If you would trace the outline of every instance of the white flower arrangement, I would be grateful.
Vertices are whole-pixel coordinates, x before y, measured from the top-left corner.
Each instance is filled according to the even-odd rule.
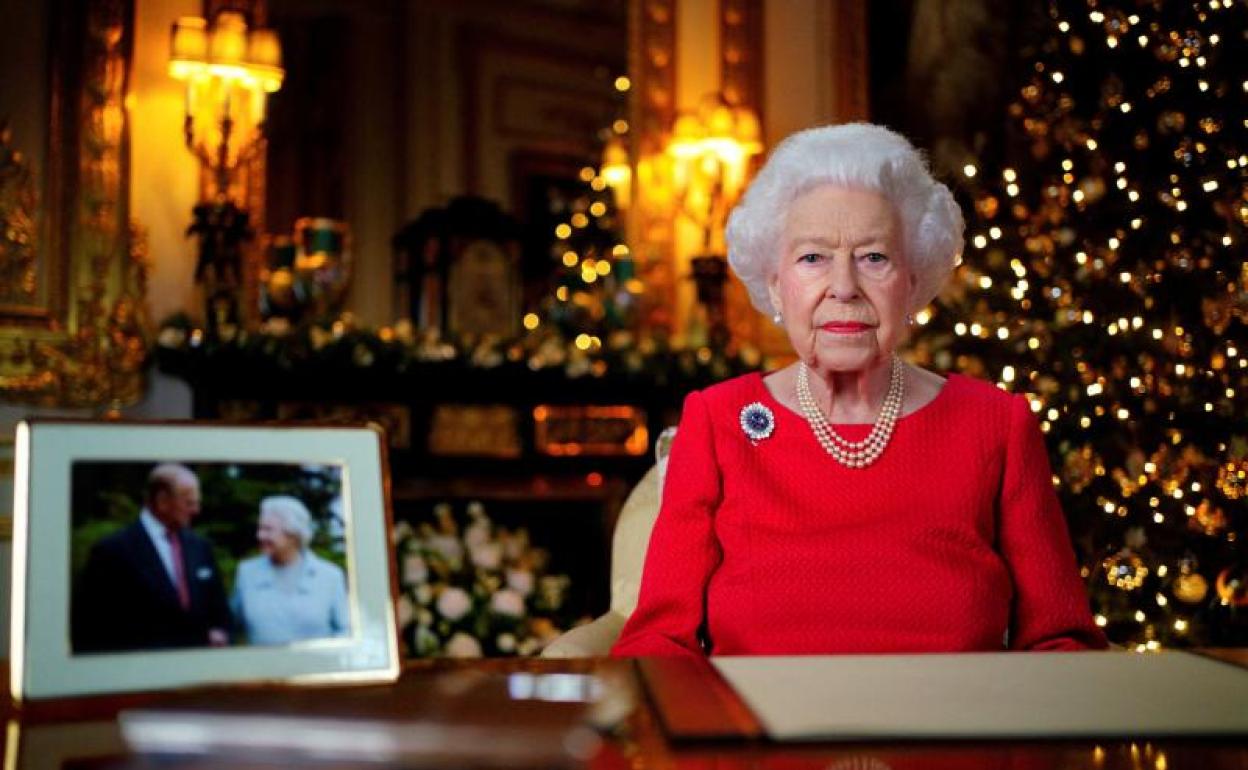
[[[496,527],[478,501],[466,506],[467,525],[460,529],[449,503],[435,505],[433,521],[417,524],[401,522],[394,527],[401,586],[398,615],[408,655],[461,657],[533,655],[572,624],[565,605],[570,583],[568,576],[546,574],[550,556],[543,549],[532,547],[527,530]]]

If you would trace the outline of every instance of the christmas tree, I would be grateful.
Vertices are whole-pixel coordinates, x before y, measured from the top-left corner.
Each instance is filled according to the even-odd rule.
[[[951,291],[917,318],[926,327],[915,349],[920,360],[996,380],[1003,388],[1026,394],[1050,446],[1054,475],[1098,621],[1112,641],[1140,650],[1206,644],[1248,644],[1248,558],[1242,542],[1248,507],[1248,272],[1244,259],[1248,198],[1248,4],[1230,0],[1161,3],[1060,0],[1049,4],[1051,26],[1034,51],[1009,112],[1001,159],[968,158],[961,178],[968,205],[968,246]]]
[[[541,300],[540,312],[527,312],[523,323],[530,332],[540,328],[544,316],[567,339],[581,351],[600,350],[610,333],[634,327],[638,302],[644,288],[636,273],[633,258],[624,237],[624,225],[618,197],[627,196],[631,174],[628,163],[627,136],[630,126],[625,118],[618,116],[598,134],[602,145],[602,163],[580,169],[580,186],[567,196],[555,190],[548,206],[557,219],[549,249],[553,291]],[[621,97],[617,110],[620,116],[625,112],[624,94],[632,87],[627,77],[620,76],[615,79],[615,89]]]

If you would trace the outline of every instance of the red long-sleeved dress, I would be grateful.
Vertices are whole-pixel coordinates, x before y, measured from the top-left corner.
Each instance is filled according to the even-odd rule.
[[[699,626],[714,655],[816,654],[1104,648],[1107,642],[1092,619],[1056,494],[1042,435],[1025,399],[978,380],[951,374],[934,401],[898,419],[890,444],[871,467],[852,471],[828,456],[803,418],[774,399],[757,372],[688,395],[670,456],[661,508],[648,548],[638,604],[611,653],[620,656],[702,654]],[[769,407],[776,421],[772,436],[753,442],[740,425],[741,409],[754,401]],[[870,425],[837,426],[849,441],[865,438]]]

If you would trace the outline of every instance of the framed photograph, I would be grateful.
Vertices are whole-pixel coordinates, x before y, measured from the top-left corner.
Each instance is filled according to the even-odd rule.
[[[394,575],[384,435],[375,427],[236,426],[184,423],[38,421],[20,422],[16,431],[10,688],[14,699],[36,699],[236,682],[391,681],[400,669],[392,588]]]

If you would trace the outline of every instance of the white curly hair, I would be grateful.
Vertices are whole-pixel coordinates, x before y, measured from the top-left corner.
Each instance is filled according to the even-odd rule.
[[[287,495],[276,495],[263,498],[259,503],[260,516],[271,515],[277,518],[283,530],[298,539],[301,548],[307,548],[313,537],[313,526],[310,512],[304,503],[297,498]]]
[[[902,136],[883,126],[866,123],[850,123],[808,129],[791,135],[778,144],[729,217],[725,233],[729,264],[745,285],[756,309],[769,316],[775,313],[768,291],[768,282],[778,268],[779,240],[788,205],[799,196],[817,186],[827,184],[871,190],[882,194],[897,209],[902,229],[902,246],[916,282],[908,310],[915,313],[933,300],[956,265],[964,244],[964,220],[949,188],[934,179],[922,154]]]

